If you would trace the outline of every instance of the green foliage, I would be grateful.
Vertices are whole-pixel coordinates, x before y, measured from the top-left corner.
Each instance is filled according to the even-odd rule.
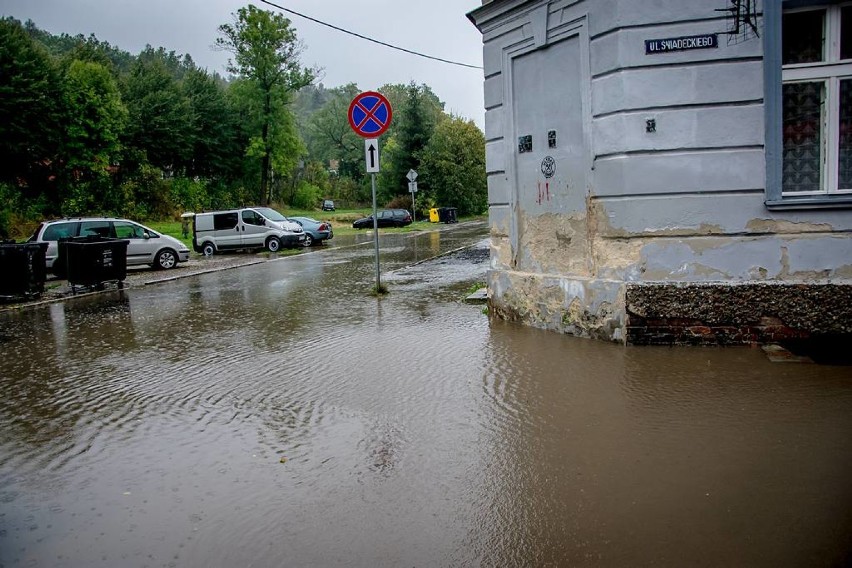
[[[310,209],[315,208],[317,203],[321,200],[323,193],[320,188],[303,180],[297,186],[294,197],[291,203],[292,206],[299,209]]]
[[[123,202],[116,205],[112,212],[133,218],[146,219],[160,219],[169,217],[173,212],[173,203],[171,199],[171,190],[169,182],[163,178],[162,171],[149,164],[142,164],[139,168],[129,174],[119,186],[116,193]]]
[[[178,178],[171,181],[170,188],[170,201],[174,205],[175,209],[183,211],[200,211],[208,207],[210,202],[208,191],[204,181],[185,178]]]
[[[123,104],[115,81],[107,69],[101,64],[76,60],[71,63],[66,72],[64,83],[64,98],[67,114],[66,134],[64,142],[64,153],[67,165],[80,177],[91,179],[98,176],[117,159],[120,148],[119,138],[127,119],[127,110]]]
[[[95,172],[83,179],[77,180],[68,187],[61,206],[61,215],[66,216],[80,216],[89,214],[106,215],[118,214],[123,204],[116,193],[112,192],[112,184],[107,173]]]
[[[257,82],[265,94],[280,86],[288,91],[297,90],[311,83],[315,75],[315,71],[301,67],[299,60],[301,47],[290,21],[278,13],[262,10],[253,5],[238,9],[233,23],[219,26],[220,37],[216,38],[215,47],[231,52],[235,58],[229,61],[227,70],[238,76]]]
[[[419,171],[421,153],[431,137],[436,125],[440,121],[442,114],[442,106],[428,86],[411,83],[401,93],[398,87],[388,87],[391,97],[401,99],[396,105],[393,119],[396,124],[390,139],[385,145],[382,158],[382,172],[379,177],[379,194],[384,201],[406,193],[408,181],[406,175],[412,169]],[[428,183],[419,179],[417,184],[423,184],[421,191],[428,191]]]
[[[185,74],[180,86],[182,94],[188,101],[190,124],[192,135],[188,162],[182,165],[182,169],[188,177],[203,177],[207,178],[225,176],[240,170],[246,140],[240,135],[238,110],[228,96],[226,86],[199,68],[190,68]]]
[[[431,197],[440,205],[458,207],[458,214],[463,216],[482,213],[487,207],[487,185],[485,169],[485,137],[474,122],[452,117],[438,125],[431,139],[422,154],[422,163],[418,183],[421,178],[427,181]]]
[[[363,166],[363,140],[352,131],[348,121],[348,111],[351,100],[360,92],[356,84],[350,84],[328,91],[328,101],[307,120],[303,133],[310,155],[315,159],[323,162],[330,167],[332,161],[337,162],[336,175],[359,181],[364,177]]]
[[[173,55],[148,47],[137,59],[125,81],[124,99],[129,111],[130,119],[125,135],[127,145],[143,152],[149,162],[162,170],[175,173],[176,167],[187,162],[194,144],[189,101],[182,93],[174,73],[175,62]]]
[[[406,195],[400,195],[393,198],[389,201],[385,202],[385,207],[392,209],[405,209],[412,212],[412,208],[413,204],[412,202],[411,193]]]
[[[220,36],[216,40],[216,47],[233,53],[234,59],[229,61],[228,70],[256,87],[255,104],[251,108],[259,113],[260,131],[251,133],[250,155],[259,156],[261,164],[260,175],[260,203],[264,205],[269,201],[269,174],[272,166],[286,167],[287,162],[296,160],[290,151],[299,146],[289,134],[295,131],[291,112],[285,108],[292,94],[312,82],[316,71],[302,67],[299,61],[301,46],[288,19],[277,13],[262,10],[252,5],[237,10],[233,24],[224,24],[219,27]]]
[[[312,211],[327,197],[352,207],[371,203],[371,177],[364,173],[363,140],[352,132],[347,119],[349,103],[361,90],[355,83],[333,88],[310,84],[317,72],[300,64],[301,45],[290,21],[278,14],[247,6],[238,10],[232,23],[220,26],[216,46],[231,52],[228,81],[197,67],[189,56],[149,46],[134,56],[92,36],[56,36],[10,18],[0,19],[0,228],[18,235],[33,222],[58,215],[116,214],[141,219],[173,219],[179,212],[216,209],[275,200]],[[459,163],[472,170],[468,178],[443,157],[445,147],[461,152],[453,140],[462,134],[439,129],[447,120],[442,103],[428,86],[412,83],[380,87],[393,106],[394,119],[382,142],[382,172],[378,177],[380,203],[393,203],[411,209],[405,174],[412,168],[420,172],[417,200],[421,212],[434,203],[458,206],[461,213],[484,204],[484,170],[477,161],[460,154]],[[484,153],[482,137],[466,137],[464,151]],[[473,192],[470,206],[457,196]]]
[[[356,182],[353,178],[346,176],[330,176],[330,190],[328,196],[338,201],[344,202],[348,204],[356,204],[365,203],[371,199],[370,188],[364,184]]]
[[[0,238],[8,238],[11,228],[11,218],[14,211],[16,211],[20,197],[19,191],[11,184],[0,182]]]
[[[379,284],[377,285],[373,285],[370,290],[370,295],[377,297],[382,297],[389,294],[389,288],[384,284]]]
[[[61,82],[57,67],[45,48],[30,37],[15,19],[0,19],[0,180],[18,183],[23,180],[23,188],[29,198],[37,198],[40,194],[56,192],[50,179],[55,173],[55,165],[62,136],[62,125],[64,121]]]

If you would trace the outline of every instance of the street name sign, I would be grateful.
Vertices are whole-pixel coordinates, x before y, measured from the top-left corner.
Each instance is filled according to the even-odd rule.
[[[718,48],[718,38],[717,34],[702,34],[704,35],[689,36],[674,38],[645,40],[645,49],[646,55],[698,49],[707,49]]]

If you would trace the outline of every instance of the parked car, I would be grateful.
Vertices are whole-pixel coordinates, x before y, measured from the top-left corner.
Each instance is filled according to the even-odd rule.
[[[289,217],[288,219],[299,224],[303,228],[305,235],[304,246],[309,247],[315,244],[322,244],[323,241],[333,238],[333,229],[331,223],[326,222],[307,217]]]
[[[54,270],[54,265],[58,255],[58,240],[67,238],[86,236],[96,236],[128,240],[127,255],[127,266],[148,264],[157,269],[175,268],[179,262],[187,262],[190,252],[186,245],[177,239],[168,235],[161,234],[143,225],[126,219],[95,217],[92,218],[71,218],[42,222],[30,238],[29,242],[48,242],[45,260],[47,270],[54,273],[62,271],[60,267]]]
[[[379,228],[388,227],[401,227],[406,226],[412,223],[412,219],[411,215],[407,210],[401,209],[387,209],[377,211],[377,225]],[[371,216],[356,220],[352,226],[357,229],[369,228],[373,228],[373,216]]]
[[[324,200],[322,206],[322,210],[325,211],[335,211],[335,207],[334,202],[333,200]]]
[[[238,209],[199,213],[195,215],[193,223],[193,248],[206,256],[225,250],[265,248],[272,252],[278,251],[282,246],[293,247],[301,245],[306,238],[301,225],[290,221],[280,213],[268,207],[251,207]]]

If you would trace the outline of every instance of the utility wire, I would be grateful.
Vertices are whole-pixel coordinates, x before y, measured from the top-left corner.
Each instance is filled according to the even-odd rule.
[[[267,0],[260,0],[261,2],[279,9],[311,21],[344,33],[387,47],[421,57],[434,60],[444,63],[476,69],[481,69],[483,67],[444,59],[428,55],[400,47],[371,38],[339,27],[295,11],[283,7]]]

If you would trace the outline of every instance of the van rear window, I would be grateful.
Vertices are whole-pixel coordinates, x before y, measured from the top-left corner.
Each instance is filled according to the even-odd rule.
[[[235,228],[238,223],[238,212],[230,212],[228,213],[223,213],[214,215],[214,230],[226,230]]]

